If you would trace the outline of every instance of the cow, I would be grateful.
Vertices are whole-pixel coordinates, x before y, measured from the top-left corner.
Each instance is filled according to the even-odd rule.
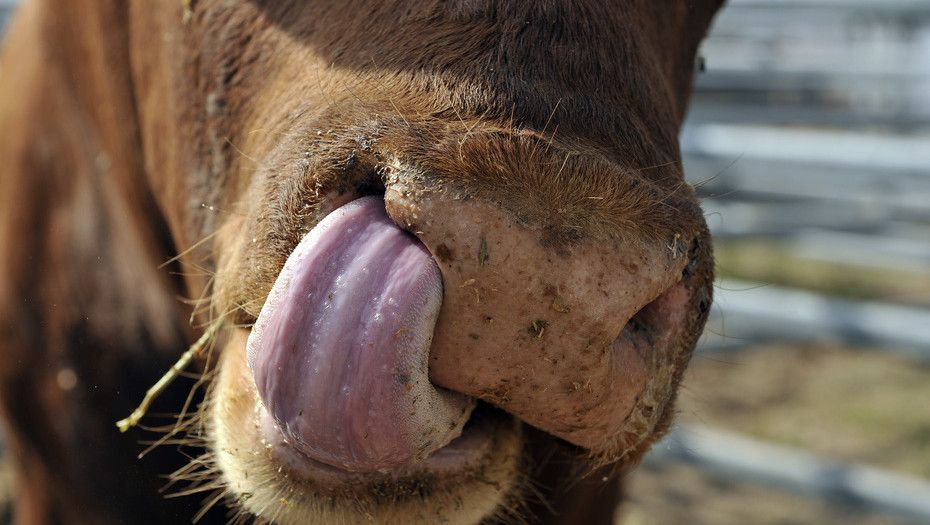
[[[0,62],[0,408],[15,475],[15,523],[183,523],[187,522],[374,523],[606,523],[612,519],[621,477],[670,426],[677,389],[711,305],[714,257],[695,191],[683,178],[677,135],[687,108],[697,48],[722,0],[539,1],[199,0],[27,0],[9,26]],[[115,428],[166,370],[181,378],[166,388],[137,427]],[[185,373],[172,364],[183,354],[197,363]]]

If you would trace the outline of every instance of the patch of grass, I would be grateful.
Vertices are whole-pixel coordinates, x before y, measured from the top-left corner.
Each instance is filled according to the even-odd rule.
[[[764,240],[719,241],[715,246],[715,256],[717,263],[717,275],[809,289],[834,296],[852,299],[892,301],[925,306],[930,304],[930,268],[925,272],[909,272],[900,270],[884,269],[879,271],[874,268],[808,259],[795,254],[781,243]]]
[[[864,351],[836,347],[777,344],[717,357],[696,356],[685,380],[679,407],[683,418],[742,432],[764,440],[803,448],[839,460],[871,464],[930,479],[930,411],[926,408],[930,393],[930,368],[880,350]]]

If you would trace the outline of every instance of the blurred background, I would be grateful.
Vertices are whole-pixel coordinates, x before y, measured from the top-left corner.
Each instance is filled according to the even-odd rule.
[[[656,447],[628,485],[630,501],[617,515],[621,524],[887,524],[930,523],[930,0],[730,0],[703,46],[704,72],[698,76],[691,112],[681,138],[687,177],[699,190],[715,242],[718,277],[713,314],[680,393],[679,424],[670,437]]]
[[[11,521],[11,510],[8,500],[10,496],[11,474],[7,463],[4,459],[4,451],[2,429],[0,425],[0,524],[5,525]],[[0,0],[0,37],[1,39],[11,10],[17,2],[14,0]]]
[[[718,277],[713,315],[681,391],[679,425],[651,454],[627,485],[629,502],[617,511],[618,524],[930,524],[930,0],[730,0],[703,47],[704,71],[699,76],[689,118],[681,137],[687,177],[698,188],[715,241]],[[10,9],[16,0],[0,0],[0,33]],[[0,495],[8,479],[0,463]]]

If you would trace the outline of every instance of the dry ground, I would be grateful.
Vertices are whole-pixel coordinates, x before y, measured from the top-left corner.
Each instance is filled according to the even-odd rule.
[[[658,467],[643,467],[632,478],[630,488],[631,502],[618,512],[618,525],[827,525],[913,525],[912,523],[854,508],[844,508],[793,494],[755,485],[736,483],[707,476],[696,468],[681,464],[671,464]]]
[[[686,379],[680,402],[680,420],[724,428],[771,442],[804,448],[834,459],[852,462],[866,463],[930,479],[930,369],[877,349],[867,351],[825,346],[780,345],[751,348],[738,353],[696,356]],[[897,524],[910,522],[868,513],[865,509],[844,508],[772,489],[711,478],[692,467],[677,464],[642,468],[632,476],[628,491],[632,501],[619,521],[625,525],[680,523],[717,525],[742,524]]]

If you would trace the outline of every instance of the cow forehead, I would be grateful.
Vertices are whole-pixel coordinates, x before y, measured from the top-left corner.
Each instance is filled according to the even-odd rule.
[[[278,68],[331,99],[336,91],[352,89],[363,99],[376,87],[395,100],[415,92],[422,106],[417,111],[434,111],[452,105],[458,114],[512,120],[532,128],[542,128],[554,118],[562,131],[602,136],[616,134],[618,128],[657,130],[665,135],[662,141],[672,150],[693,70],[691,59],[718,2],[652,1],[636,0],[625,2],[566,1],[562,2],[404,2],[400,1],[310,2],[201,2],[196,5],[199,24],[188,44],[207,71],[244,77],[250,68],[256,76],[268,78]],[[353,81],[333,82],[336,76]]]
[[[498,127],[546,132],[574,149],[606,151],[633,167],[675,164],[678,156],[677,136],[693,74],[693,55],[719,1],[664,0],[531,2],[347,1],[304,1],[197,0],[185,25],[180,17],[166,17],[154,4],[143,8],[158,18],[155,31],[133,31],[133,54],[153,66],[134,70],[142,107],[178,107],[178,113],[151,112],[142,116],[144,133],[153,146],[150,158],[165,158],[158,148],[179,150],[177,169],[151,171],[150,183],[165,208],[178,209],[178,229],[197,231],[208,225],[191,218],[204,200],[216,200],[236,185],[224,183],[239,173],[254,172],[243,159],[262,159],[289,133],[309,124],[312,134],[345,127],[348,123],[397,114],[411,123],[418,116],[454,124],[471,120]],[[154,45],[147,34],[175,35]]]

